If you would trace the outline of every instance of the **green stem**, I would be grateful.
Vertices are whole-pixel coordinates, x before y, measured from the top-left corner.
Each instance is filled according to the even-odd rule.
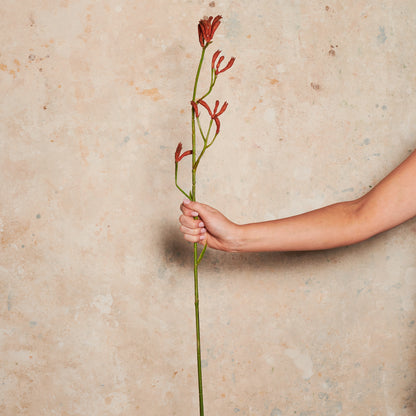
[[[204,416],[203,395],[202,372],[201,351],[200,330],[199,307],[199,302],[198,279],[198,261],[197,242],[194,245],[194,274],[195,308],[196,337],[197,349],[197,359],[198,379],[199,401],[200,412],[200,416]]]
[[[215,70],[212,70],[211,73],[211,78],[210,87],[208,91],[208,92],[198,99],[198,101],[202,100],[210,94],[215,84],[217,77],[216,75],[215,77]]]
[[[197,89],[197,86],[200,74],[203,61],[205,53],[206,50],[209,45],[210,44],[206,44],[202,49],[201,56],[199,64],[197,71],[194,85],[193,96],[193,101],[195,101]]]
[[[202,138],[205,144],[207,142],[207,138],[204,136],[201,125],[199,118],[197,118],[197,122],[200,133]]]
[[[213,137],[212,141],[205,147],[208,148],[213,144],[215,140],[218,135],[219,134],[215,134],[214,139]]]
[[[202,373],[201,352],[200,330],[199,307],[198,273],[198,244],[194,242],[194,285],[195,313],[196,335],[197,357],[198,381],[200,416],[204,416],[203,395]],[[195,166],[196,158],[196,150],[195,117],[195,112],[192,108],[192,183],[191,200],[196,201],[196,170],[197,166]],[[194,102],[196,97],[197,87],[205,52],[209,44],[206,44],[202,49],[201,56],[196,75],[192,99]]]
[[[204,146],[201,152],[194,165],[195,170],[195,172],[197,168],[201,159],[205,152],[208,147],[211,146],[216,137],[216,134],[213,139],[208,146],[207,143],[212,125],[213,124],[213,120],[211,119],[209,127],[207,133],[206,137],[204,137],[202,131],[201,132],[202,138],[203,136]],[[198,119],[198,124],[200,128],[200,125],[199,121]]]
[[[207,247],[207,243],[205,243],[204,247],[201,252],[197,260],[197,264],[199,264],[203,257],[206,251]]]

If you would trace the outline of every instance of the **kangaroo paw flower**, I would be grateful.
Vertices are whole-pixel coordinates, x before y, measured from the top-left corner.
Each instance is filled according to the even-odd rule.
[[[203,47],[212,41],[214,34],[221,22],[222,16],[219,15],[214,18],[211,15],[209,18],[201,19],[198,25],[198,30],[199,40],[201,47]]]
[[[228,105],[227,101],[226,103],[225,101],[221,108],[219,112],[217,113],[216,114],[217,117],[224,113]]]
[[[217,111],[219,106],[219,102],[220,101],[216,100],[214,108],[214,110],[212,111],[208,104],[204,101],[203,100],[199,100],[198,103],[202,105],[208,112],[212,120],[218,119],[219,116],[224,113],[228,105],[227,101],[226,103],[225,101],[218,112]]]
[[[209,106],[205,101],[201,100],[199,100],[198,103],[202,105],[208,112],[211,118],[213,118],[213,114]]]
[[[224,68],[220,70],[219,67],[222,61],[223,56],[222,55],[218,61],[217,66],[216,64],[215,74],[218,75],[221,73],[226,71],[231,68],[234,63],[235,59],[235,57],[232,57]]]
[[[211,66],[212,69],[215,69],[216,59],[217,61],[218,57],[221,52],[222,51],[218,50],[213,54]]]
[[[191,101],[191,105],[194,110],[196,117],[197,118],[199,118],[199,114],[198,105],[195,101]]]
[[[214,117],[213,121],[214,120],[216,124],[216,135],[218,135],[220,131],[220,121],[218,117]]]
[[[175,153],[175,163],[177,163],[184,157],[192,154],[192,150],[185,151],[185,152],[181,154],[182,148],[182,143],[180,142],[177,147]]]

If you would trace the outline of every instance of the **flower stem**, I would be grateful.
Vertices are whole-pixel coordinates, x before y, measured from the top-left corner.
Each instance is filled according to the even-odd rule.
[[[213,139],[208,146],[207,143],[212,125],[213,124],[213,120],[211,119],[209,127],[205,138],[203,135],[201,128],[200,128],[202,137],[204,142],[204,145],[202,150],[194,165],[195,170],[196,170],[198,166],[200,161],[206,150],[209,146],[211,146],[214,141],[216,137],[216,134]],[[198,126],[200,127],[200,124],[198,119]]]
[[[204,416],[203,393],[202,375],[201,352],[200,330],[199,307],[198,273],[198,266],[200,259],[198,256],[198,244],[194,242],[194,289],[195,311],[196,335],[197,357],[198,381],[200,416]],[[192,183],[191,200],[196,201],[196,174],[197,166],[195,166],[196,158],[196,150],[195,117],[195,112],[192,107]],[[205,53],[208,43],[202,49],[201,56],[196,75],[195,80],[192,100],[195,101],[198,82]]]
[[[199,400],[200,416],[204,416],[203,393],[202,375],[201,352],[200,330],[199,307],[199,302],[198,279],[198,261],[197,242],[194,245],[194,279],[195,301],[195,312],[196,332],[197,354],[198,383],[199,396]]]

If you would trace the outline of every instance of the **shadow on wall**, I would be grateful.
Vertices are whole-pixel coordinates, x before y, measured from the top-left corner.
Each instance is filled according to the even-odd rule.
[[[399,374],[405,367],[404,362],[415,363],[415,353],[411,346],[416,345],[414,310],[407,312],[401,309],[399,286],[392,286],[402,271],[394,269],[397,263],[390,265],[389,255],[394,256],[386,243],[416,230],[416,218],[390,232],[381,234],[361,243],[350,246],[328,250],[309,252],[267,253],[226,253],[213,250],[207,251],[202,264],[201,276],[208,277],[212,285],[206,285],[205,294],[209,300],[211,295],[217,293],[217,282],[228,278],[232,281],[239,280],[240,285],[226,288],[227,295],[213,305],[203,306],[211,310],[215,320],[225,310],[221,300],[237,299],[248,308],[256,311],[257,317],[250,318],[243,328],[250,328],[266,317],[270,308],[259,313],[256,301],[248,300],[254,295],[262,294],[268,303],[278,293],[277,297],[287,295],[295,288],[295,293],[287,302],[294,301],[294,308],[288,308],[285,322],[279,321],[285,333],[289,334],[292,323],[302,323],[302,312],[315,318],[308,336],[312,343],[339,346],[342,356],[349,358],[378,354],[381,361],[393,355],[394,359],[386,366],[378,364],[376,372],[364,376],[364,380],[374,379],[381,387],[394,374]],[[192,244],[184,241],[176,225],[171,224],[159,234],[162,238],[159,243],[161,260],[169,267],[186,268],[191,275],[193,266]],[[404,374],[405,380],[402,385],[405,392],[402,407],[409,410],[416,407],[416,381],[414,371],[410,370]],[[307,300],[303,295],[306,282],[311,275],[318,276],[315,294],[325,292],[329,298],[321,304],[318,300]],[[330,366],[340,365],[341,374],[345,366],[330,353],[326,360],[335,362]],[[397,339],[392,339],[389,334],[383,332],[390,325],[400,328],[394,332]],[[297,277],[284,283],[282,291],[276,292],[285,276]],[[260,276],[267,285],[257,286],[256,279]],[[384,281],[385,276],[381,264],[386,264],[386,275],[388,282]],[[386,340],[386,345],[378,345],[375,340]],[[254,290],[259,287],[258,292],[251,292],[246,297],[247,289]],[[244,351],[253,351],[256,347],[249,346]],[[408,244],[415,237],[411,236],[404,244]],[[203,324],[211,329],[209,320]],[[376,384],[369,389],[377,389]],[[253,282],[246,285],[248,279]],[[400,257],[400,250],[395,253]],[[328,335],[321,334],[328,330]],[[400,359],[401,353],[406,358]],[[404,285],[401,294],[405,293]],[[230,293],[236,294],[235,299]]]

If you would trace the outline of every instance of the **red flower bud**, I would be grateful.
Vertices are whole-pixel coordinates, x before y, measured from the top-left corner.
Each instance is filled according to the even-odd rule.
[[[220,121],[218,117],[214,117],[214,120],[216,124],[216,136],[220,131]]]
[[[180,156],[179,161],[184,157],[192,154],[193,153],[192,150],[187,150],[189,151],[186,151]]]
[[[182,150],[182,144],[183,143],[179,142],[176,149],[175,154],[175,162],[178,162],[179,160],[180,154]]]
[[[198,30],[199,40],[201,47],[204,47],[204,37],[201,25],[198,25]]]
[[[219,105],[219,101],[217,100],[216,99],[214,110],[214,116],[215,116]]]
[[[211,66],[213,70],[215,67],[215,63],[218,57],[221,52],[220,50],[217,50],[214,54],[212,58],[212,64]]]
[[[213,118],[213,114],[210,108],[206,102],[202,100],[199,100],[198,103],[202,105],[208,112],[211,118]]]
[[[219,115],[223,114],[226,109],[228,105],[227,101],[226,103],[225,101],[221,108],[219,112],[216,115],[216,117],[221,116]]]
[[[197,119],[199,117],[198,104],[193,101],[191,101],[192,108],[193,108]]]
[[[211,26],[211,37],[213,37],[215,32],[219,26],[221,22],[220,21],[222,17],[222,16],[219,15],[214,18],[214,19]]]
[[[216,65],[216,74],[218,74],[219,67],[223,60],[224,60],[224,56],[221,56],[218,61]]]

